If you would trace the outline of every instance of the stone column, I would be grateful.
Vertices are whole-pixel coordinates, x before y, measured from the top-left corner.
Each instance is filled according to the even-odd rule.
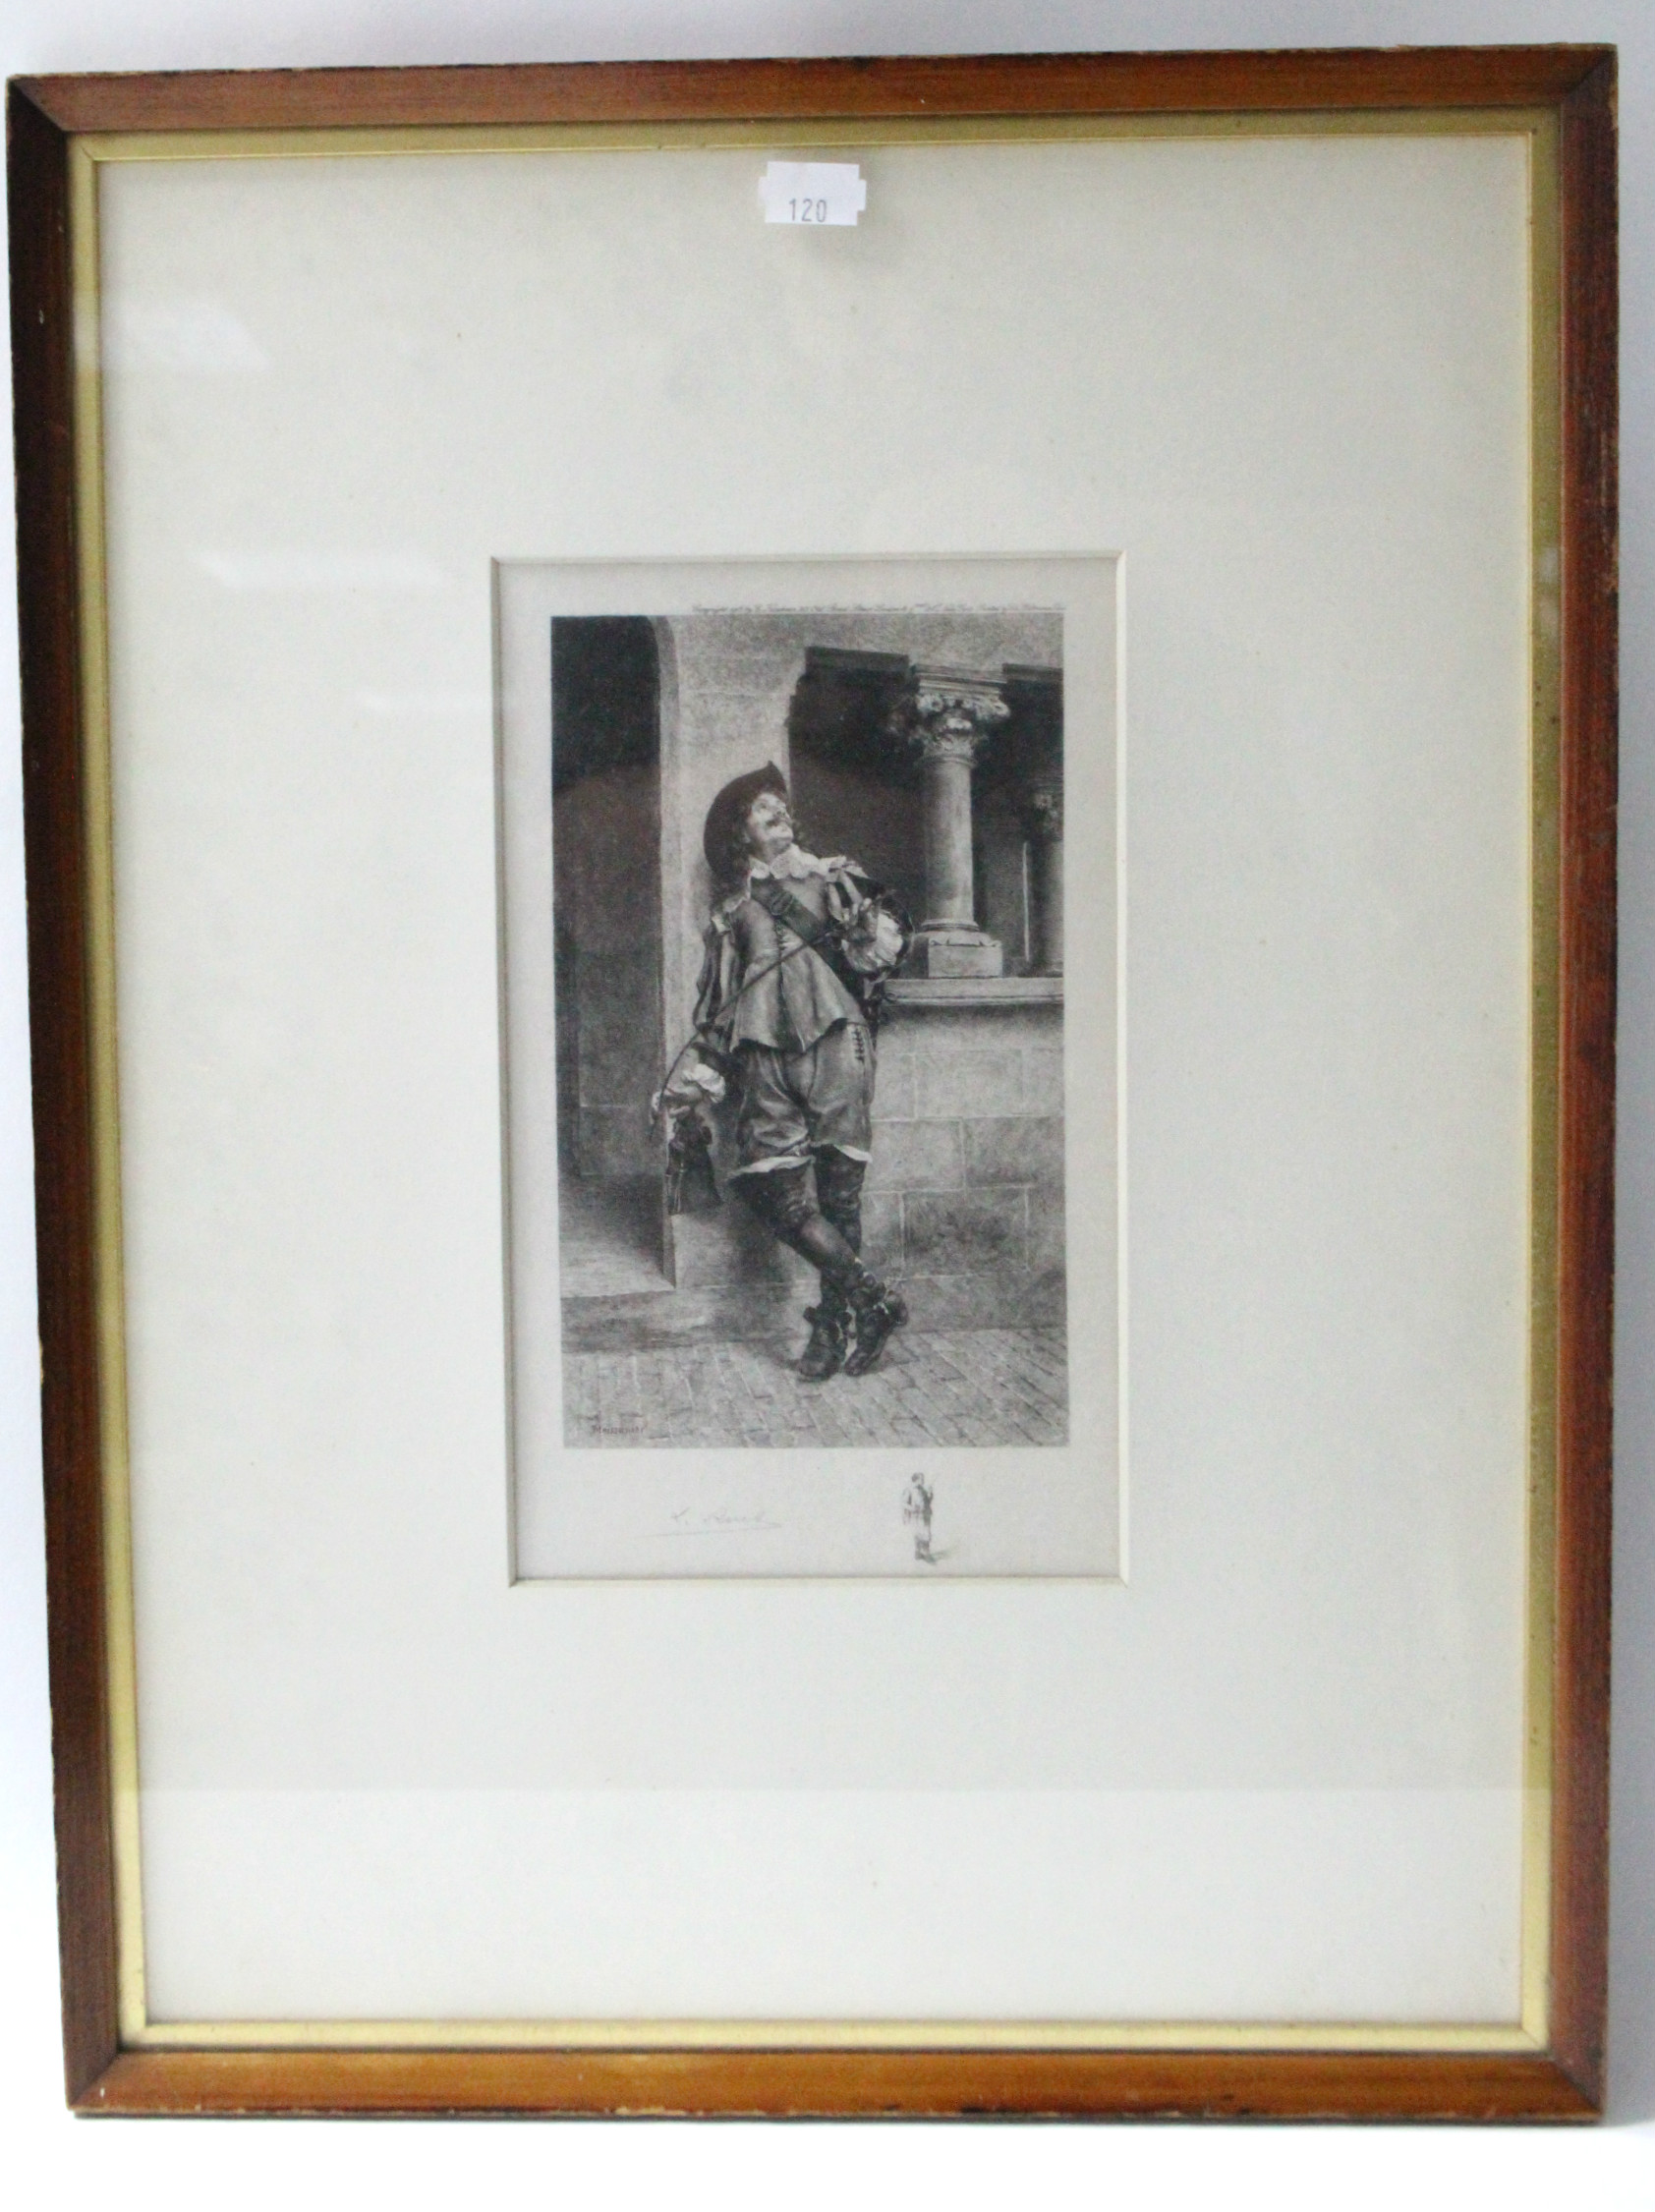
[[[1033,972],[1060,977],[1064,962],[1063,914],[1063,793],[1060,779],[1043,779],[1033,784],[1027,795],[1027,818],[1030,836],[1030,908]]]
[[[951,668],[918,667],[908,709],[908,729],[923,759],[927,913],[915,939],[911,966],[917,975],[937,977],[996,977],[1002,973],[1003,955],[1000,943],[979,928],[975,917],[971,784],[972,762],[994,729],[1009,716],[999,679]]]

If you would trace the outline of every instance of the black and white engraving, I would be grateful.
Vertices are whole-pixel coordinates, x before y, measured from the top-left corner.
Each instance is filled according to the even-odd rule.
[[[1062,1446],[1069,1440],[1064,1208],[1062,615],[1040,608],[746,606],[660,616],[555,616],[551,636],[552,882],[563,1440],[569,1447],[886,1448]]]
[[[1123,1365],[1121,562],[1095,554],[500,562],[496,593],[512,1545],[517,1578],[1114,1575],[1122,1562]],[[1064,883],[1064,828],[1086,861]]]

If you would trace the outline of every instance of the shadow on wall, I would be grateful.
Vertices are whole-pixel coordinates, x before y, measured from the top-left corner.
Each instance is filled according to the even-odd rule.
[[[640,1211],[639,1188],[659,1180],[659,1148],[647,1111],[664,1056],[659,881],[660,813],[658,672],[654,625],[640,618],[554,619],[552,626],[552,797],[558,1161],[565,1188],[612,1188],[606,1203],[564,1204],[571,1234],[588,1269],[607,1241],[621,1255],[645,1255],[658,1283],[665,1256],[660,1209]]]

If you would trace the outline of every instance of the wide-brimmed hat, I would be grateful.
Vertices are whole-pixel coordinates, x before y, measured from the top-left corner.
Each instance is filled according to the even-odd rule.
[[[738,835],[743,832],[747,813],[762,793],[772,792],[786,800],[789,795],[785,776],[772,761],[762,767],[733,778],[718,791],[708,810],[704,829],[704,853],[715,879],[724,880],[732,874]]]

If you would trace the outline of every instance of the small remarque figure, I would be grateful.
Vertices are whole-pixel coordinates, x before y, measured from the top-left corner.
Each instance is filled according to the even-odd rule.
[[[785,779],[772,764],[727,783],[708,811],[703,843],[716,887],[696,1012],[697,1039],[740,1094],[733,1186],[773,1234],[819,1270],[821,1289],[799,1373],[813,1381],[870,1372],[908,1314],[902,1298],[862,1265],[861,1192],[870,1158],[875,1068],[874,1024],[885,981],[907,949],[908,926],[878,886],[844,858],[820,859],[798,848]]]
[[[931,1548],[934,1494],[922,1472],[916,1472],[910,1479],[902,1498],[902,1514],[904,1523],[914,1530],[914,1555],[917,1561],[929,1564],[938,1563]]]

